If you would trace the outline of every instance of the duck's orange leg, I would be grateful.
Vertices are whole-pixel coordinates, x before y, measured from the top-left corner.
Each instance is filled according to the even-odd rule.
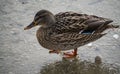
[[[54,53],[59,54],[60,52],[61,51],[54,50],[50,50],[49,53]]]
[[[64,54],[64,58],[73,58],[77,56],[77,49],[77,48],[73,50],[75,51],[69,52],[65,52]]]

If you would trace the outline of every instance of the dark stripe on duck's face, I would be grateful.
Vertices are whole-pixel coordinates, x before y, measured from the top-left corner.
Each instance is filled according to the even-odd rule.
[[[34,21],[36,21],[40,19],[40,16],[35,16]]]
[[[36,25],[38,25],[43,22],[44,17],[42,16],[35,16],[34,21],[32,22],[36,22]]]
[[[42,22],[41,20],[43,19],[38,19],[33,22],[37,23],[35,24],[38,25]]]

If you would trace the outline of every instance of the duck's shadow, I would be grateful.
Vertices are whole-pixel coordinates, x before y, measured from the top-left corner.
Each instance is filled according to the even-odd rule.
[[[96,63],[93,63],[89,61],[81,61],[78,59],[71,60],[67,60],[63,58],[62,61],[57,61],[59,62],[52,63],[48,65],[43,66],[40,72],[40,74],[119,74],[120,72],[119,73],[120,70],[118,66],[112,64],[98,63],[100,62]]]

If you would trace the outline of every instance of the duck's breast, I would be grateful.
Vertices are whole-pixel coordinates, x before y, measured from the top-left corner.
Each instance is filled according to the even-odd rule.
[[[57,45],[52,44],[49,34],[48,30],[41,28],[40,27],[37,31],[36,36],[39,43],[42,47],[49,49],[55,49],[53,48]]]

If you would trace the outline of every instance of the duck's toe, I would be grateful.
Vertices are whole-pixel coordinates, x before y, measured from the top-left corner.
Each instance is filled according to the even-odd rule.
[[[59,54],[60,52],[61,51],[54,50],[50,50],[49,53],[54,53]]]

